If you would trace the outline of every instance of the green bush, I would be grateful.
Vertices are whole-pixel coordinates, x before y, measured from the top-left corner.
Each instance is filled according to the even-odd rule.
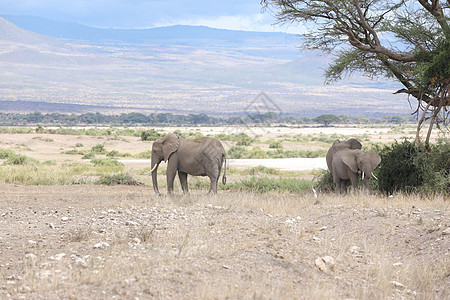
[[[325,193],[334,191],[334,186],[333,177],[330,171],[328,170],[320,170],[314,177],[313,181],[315,182],[315,188]]]
[[[15,154],[7,157],[4,163],[6,165],[24,165],[29,163],[33,160],[31,159],[25,155],[19,154]]]
[[[227,158],[234,159],[238,159],[247,158],[249,155],[249,151],[243,147],[241,146],[233,146],[228,150],[227,154]]]
[[[245,133],[240,133],[238,134],[237,134],[234,140],[238,143],[235,144],[238,146],[250,146],[254,140],[255,139],[253,139]]]
[[[253,147],[248,154],[248,156],[242,158],[259,159],[264,159],[269,157],[266,151],[259,147]]]
[[[141,132],[141,140],[144,141],[154,141],[162,137],[162,134],[158,133],[155,129],[151,129],[149,130],[145,130]]]
[[[233,184],[232,188],[236,188],[242,190],[253,191],[263,193],[274,191],[279,192],[285,191],[299,193],[310,189],[313,185],[313,181],[302,180],[294,178],[281,178],[275,179],[267,177],[256,177],[254,176],[249,179],[244,179],[237,183]]]
[[[106,152],[104,144],[98,144],[94,146],[91,149],[92,152],[98,154],[102,154]]]
[[[244,170],[243,173],[243,174],[254,175],[264,174],[271,175],[276,175],[280,174],[280,171],[278,169],[266,167],[261,165]]]
[[[408,192],[439,193],[450,194],[450,143],[441,143],[431,146],[431,151],[428,152],[422,148],[416,147],[413,143],[406,141],[400,143],[396,142],[389,146],[385,146],[379,153],[382,159],[378,169],[374,172],[379,179],[378,184],[378,189],[387,194],[391,194],[397,191]]]
[[[123,164],[114,159],[106,158],[95,158],[91,160],[91,164],[92,163],[96,166],[118,166],[123,165]]]
[[[270,142],[269,140],[269,148],[280,149],[282,149],[283,148],[282,143],[281,141],[275,141],[271,140]]]
[[[95,153],[93,152],[89,152],[85,154],[82,156],[82,159],[91,159],[95,158]]]
[[[17,155],[16,154],[13,150],[9,149],[0,149],[0,159],[5,159],[11,156]]]
[[[114,185],[143,185],[143,184],[137,181],[127,174],[115,174],[117,175],[105,176],[101,176],[96,183],[96,184],[113,186]]]

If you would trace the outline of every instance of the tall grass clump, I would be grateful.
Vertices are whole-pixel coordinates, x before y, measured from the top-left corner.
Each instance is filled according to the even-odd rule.
[[[281,178],[276,179],[268,177],[259,177],[253,176],[249,179],[243,179],[240,181],[231,185],[229,189],[236,189],[244,191],[250,191],[262,193],[273,192],[287,192],[300,193],[306,190],[310,190],[314,183],[311,181],[294,178]]]
[[[385,147],[379,151],[382,160],[375,172],[379,179],[378,184],[378,189],[387,194],[391,194],[399,191],[409,193],[413,192],[426,193],[435,193],[450,194],[450,143],[441,141],[431,147],[429,152],[421,147],[416,147],[415,144],[405,140],[401,143],[396,142],[393,144]]]

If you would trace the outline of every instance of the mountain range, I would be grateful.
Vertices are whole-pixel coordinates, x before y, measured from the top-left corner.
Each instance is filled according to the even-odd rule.
[[[393,94],[399,85],[386,80],[372,81],[358,75],[332,85],[324,85],[323,71],[333,58],[317,51],[302,51],[297,47],[302,44],[299,36],[282,33],[254,32],[215,29],[203,26],[174,26],[146,29],[121,29],[93,28],[77,24],[26,16],[0,16],[0,84],[1,101],[9,103],[20,102],[18,111],[35,111],[38,107],[41,112],[62,111],[75,113],[90,111],[110,112],[126,111],[188,113],[207,113],[213,115],[229,115],[273,111],[287,114],[313,116],[325,113],[376,116],[387,114],[406,115],[411,110],[405,97]],[[11,105],[4,105],[3,110],[14,110]],[[261,102],[262,91],[267,99]]]

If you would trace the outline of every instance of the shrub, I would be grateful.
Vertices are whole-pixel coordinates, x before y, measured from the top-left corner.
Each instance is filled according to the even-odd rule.
[[[236,145],[239,146],[250,146],[251,144],[254,140],[249,136],[245,133],[240,133],[236,135],[235,140],[237,142]]]
[[[91,149],[92,152],[94,153],[101,154],[106,152],[104,144],[98,144],[94,146]]]
[[[254,175],[262,174],[273,175],[277,175],[281,172],[280,171],[274,168],[271,168],[259,165],[243,171],[243,174]]]
[[[333,192],[334,190],[334,186],[333,177],[330,171],[328,170],[320,170],[314,177],[313,181],[315,182],[315,188],[321,191],[322,192]]]
[[[9,165],[24,165],[30,162],[30,158],[27,157],[27,156],[20,154],[15,154],[7,157],[4,163],[4,164]]]
[[[143,184],[137,181],[127,174],[115,174],[117,175],[105,176],[101,176],[96,183],[96,184],[113,186],[111,185],[143,185]]]
[[[154,141],[162,137],[162,134],[158,133],[155,129],[151,129],[149,130],[145,130],[141,132],[141,140],[144,141]]]
[[[425,151],[423,148],[417,147],[412,143],[405,140],[401,143],[396,142],[390,146],[385,146],[379,153],[382,159],[378,170],[374,172],[379,177],[378,185],[378,189],[383,192],[389,194],[397,191],[410,192],[425,192],[423,193],[437,192],[446,194],[450,194],[450,143],[432,145],[430,152]]]
[[[77,148],[85,146],[81,143],[76,143],[75,146]]]
[[[258,147],[253,147],[248,154],[248,156],[242,158],[260,159],[264,159],[269,157],[267,153],[262,148]]]
[[[91,162],[96,166],[118,166],[123,165],[123,164],[114,159],[106,158],[96,158],[91,160]]]
[[[280,149],[282,149],[283,148],[282,143],[281,141],[269,141],[269,148]]]
[[[16,155],[14,151],[10,149],[0,149],[0,159],[5,159],[11,156]]]
[[[142,152],[135,155],[134,157],[140,159],[151,159],[152,153],[152,151],[151,150],[147,150],[149,151]]]
[[[87,152],[89,153],[84,154],[82,158],[83,159],[91,159],[95,158],[95,153],[91,152]]]
[[[109,152],[106,154],[106,156],[111,157],[119,157],[120,155],[120,154],[117,150],[113,150]]]
[[[234,146],[230,148],[227,153],[227,158],[234,159],[239,159],[248,157],[249,153],[249,151],[243,147],[239,146]]]
[[[254,176],[249,179],[244,179],[237,183],[232,186],[242,190],[254,191],[262,193],[273,191],[279,192],[283,191],[294,192],[298,193],[307,190],[311,189],[313,185],[312,181],[302,180],[294,178],[283,178],[275,179],[267,177],[256,177]]]

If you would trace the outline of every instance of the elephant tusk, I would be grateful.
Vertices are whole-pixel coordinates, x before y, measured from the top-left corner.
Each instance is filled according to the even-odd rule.
[[[372,171],[371,175],[377,180],[379,179],[373,174],[373,173]]]
[[[158,164],[154,164],[156,165],[148,172],[143,174],[145,175],[148,175],[152,173],[153,173],[153,171],[157,168]]]

